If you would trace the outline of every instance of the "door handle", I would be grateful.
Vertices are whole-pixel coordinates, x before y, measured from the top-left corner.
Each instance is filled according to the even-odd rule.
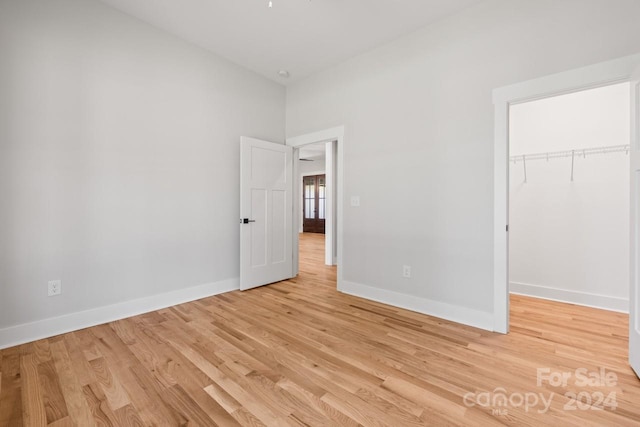
[[[247,218],[243,218],[245,219],[241,219],[240,222],[242,224],[246,224],[256,222],[255,220],[251,220]]]

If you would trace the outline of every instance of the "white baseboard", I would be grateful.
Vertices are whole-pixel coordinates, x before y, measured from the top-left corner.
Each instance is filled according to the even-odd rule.
[[[61,316],[9,327],[0,330],[0,349],[6,348],[49,337],[141,314],[227,292],[239,289],[239,279],[235,278],[188,288],[120,303],[68,314]]]
[[[339,291],[351,295],[387,304],[401,308],[459,323],[491,331],[493,330],[494,318],[492,313],[479,311],[472,309],[441,302],[373,287],[352,282],[345,281],[341,281],[338,287]]]
[[[624,298],[614,297],[589,293],[542,286],[516,282],[509,282],[510,293],[563,302],[591,307],[619,312],[628,313],[629,305],[629,300]]]

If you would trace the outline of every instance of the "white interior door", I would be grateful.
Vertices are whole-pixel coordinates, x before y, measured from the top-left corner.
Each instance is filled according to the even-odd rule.
[[[631,242],[630,247],[631,253],[630,271],[631,281],[629,315],[629,358],[631,366],[638,376],[640,376],[640,276],[639,272],[640,262],[640,68],[636,68],[631,81],[631,155],[631,222],[630,226]]]
[[[240,222],[240,289],[245,290],[293,277],[293,261],[292,242],[293,220],[292,197],[293,190],[292,155],[292,147],[245,137],[241,137]]]

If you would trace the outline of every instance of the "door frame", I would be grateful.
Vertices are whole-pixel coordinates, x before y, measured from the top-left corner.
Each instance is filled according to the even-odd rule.
[[[494,331],[507,334],[509,330],[508,240],[509,180],[509,109],[511,105],[606,86],[631,80],[634,69],[640,65],[640,54],[628,56],[519,83],[498,88],[493,91],[494,114],[494,235],[493,239],[494,267],[493,295],[494,307]],[[636,261],[632,260],[631,269],[634,270],[633,265]]]
[[[294,147],[294,165],[293,170],[294,176],[298,177],[299,148],[305,145],[317,143],[328,143],[325,167],[327,199],[325,208],[328,214],[325,223],[325,265],[337,265],[337,286],[339,290],[342,282],[343,244],[343,217],[344,159],[344,126],[336,127],[292,137],[286,139],[286,145]],[[299,215],[294,215],[293,257],[294,273],[298,274],[299,256]],[[300,212],[300,202],[297,197],[294,201],[294,212]],[[301,186],[296,177],[294,185]],[[296,186],[294,194],[299,192]]]

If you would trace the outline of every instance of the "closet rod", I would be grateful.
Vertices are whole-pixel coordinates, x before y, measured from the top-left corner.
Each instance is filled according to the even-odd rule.
[[[587,155],[602,154],[606,154],[620,152],[628,153],[630,149],[630,145],[626,145],[608,146],[569,150],[543,153],[539,153],[510,156],[510,161],[514,163],[523,162],[533,160],[549,160],[549,159],[579,156],[586,157]]]

